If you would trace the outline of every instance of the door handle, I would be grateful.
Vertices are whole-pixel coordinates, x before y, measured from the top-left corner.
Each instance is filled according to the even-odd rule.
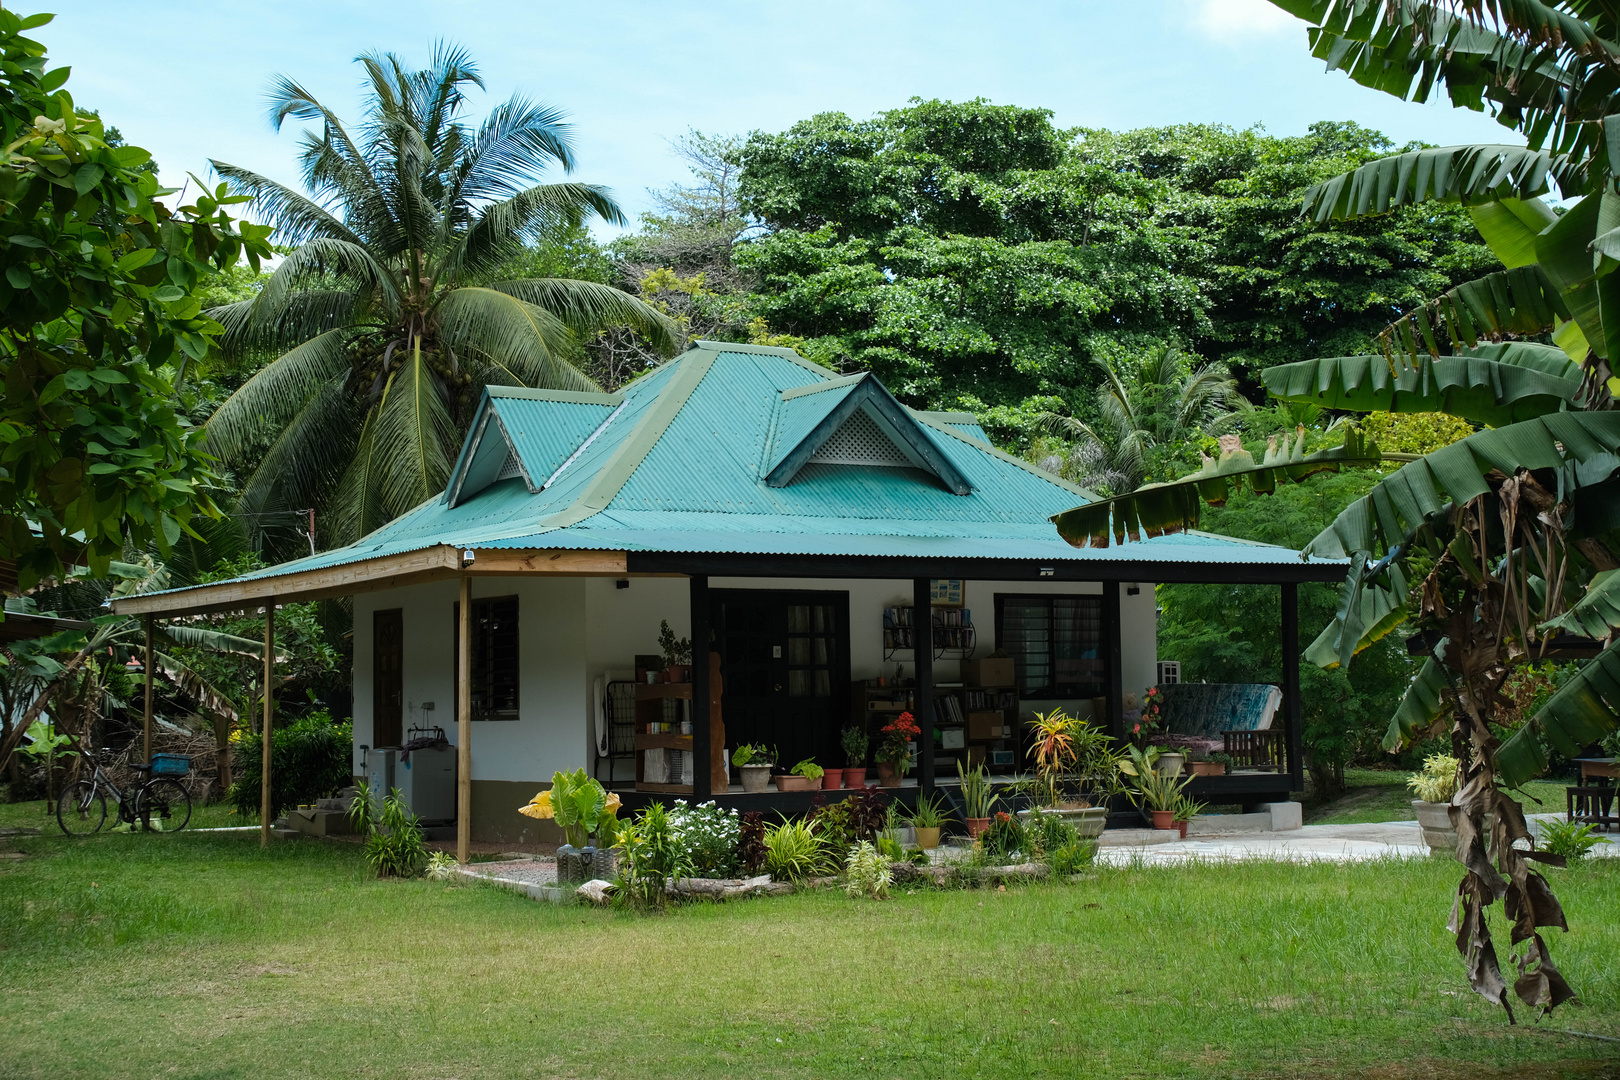
[[[778,692],[782,691],[783,688],[782,684],[775,684],[775,691]]]

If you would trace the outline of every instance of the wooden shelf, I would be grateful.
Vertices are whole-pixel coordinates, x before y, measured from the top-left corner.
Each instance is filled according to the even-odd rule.
[[[693,794],[693,786],[684,784],[656,784],[638,781],[635,787],[636,791],[660,793]]]
[[[656,684],[636,684],[636,701],[645,701],[672,698],[691,700],[692,692],[692,683],[660,683]]]
[[[637,751],[649,749],[671,749],[682,750],[690,752],[693,747],[693,736],[677,734],[649,734],[643,733],[636,735],[636,747]]]

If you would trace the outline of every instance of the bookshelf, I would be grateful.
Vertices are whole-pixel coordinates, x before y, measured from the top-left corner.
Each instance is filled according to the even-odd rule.
[[[933,607],[932,612],[932,634],[935,660],[950,655],[966,658],[973,656],[976,646],[976,631],[971,619],[971,610],[964,608]],[[910,606],[885,607],[883,614],[883,643],[885,660],[891,659],[900,651],[914,651],[914,608]]]

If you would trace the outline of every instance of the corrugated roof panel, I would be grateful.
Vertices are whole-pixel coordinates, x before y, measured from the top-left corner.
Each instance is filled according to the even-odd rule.
[[[492,397],[494,410],[513,448],[520,458],[529,479],[537,489],[601,426],[617,406],[609,403],[538,400],[508,397]]]

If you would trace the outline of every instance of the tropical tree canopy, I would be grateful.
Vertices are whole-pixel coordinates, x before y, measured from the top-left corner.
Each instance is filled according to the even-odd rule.
[[[207,424],[207,446],[240,471],[242,511],[320,506],[328,509],[321,536],[331,544],[351,541],[442,490],[462,434],[485,384],[581,390],[595,385],[579,370],[585,338],[604,328],[628,325],[667,354],[677,344],[671,320],[637,299],[603,283],[564,278],[502,276],[529,242],[572,233],[588,216],[622,224],[623,214],[604,188],[590,184],[537,182],[548,169],[575,167],[570,131],[560,110],[515,97],[493,109],[476,130],[463,122],[467,88],[483,82],[464,51],[441,45],[424,71],[409,70],[392,53],[360,56],[368,87],[364,121],[353,130],[297,82],[280,76],[270,90],[271,121],[309,120],[300,158],[306,195],[240,166],[215,161],[215,169],[247,191],[281,243],[294,246],[256,296],[212,312],[227,329],[226,350],[276,357],[224,402]]]
[[[1424,201],[1462,202],[1505,269],[1449,289],[1385,327],[1378,354],[1302,361],[1267,370],[1264,383],[1276,398],[1338,410],[1440,411],[1467,419],[1481,430],[1390,471],[1305,546],[1304,554],[1349,559],[1348,576],[1335,617],[1307,654],[1322,667],[1340,666],[1406,621],[1431,651],[1391,721],[1386,747],[1405,747],[1449,720],[1460,766],[1452,812],[1464,874],[1452,923],[1474,990],[1513,1011],[1484,913],[1500,898],[1513,925],[1517,997],[1547,1010],[1575,996],[1551,960],[1540,930],[1566,927],[1564,913],[1530,860],[1558,861],[1536,850],[1520,806],[1501,791],[1545,771],[1552,755],[1574,756],[1620,723],[1620,650],[1612,643],[1617,611],[1609,584],[1620,561],[1620,416],[1614,408],[1610,361],[1620,348],[1620,196],[1620,143],[1608,139],[1620,107],[1613,73],[1620,65],[1614,13],[1582,3],[1274,0],[1311,23],[1314,52],[1367,86],[1422,100],[1443,84],[1458,104],[1492,107],[1530,146],[1475,146],[1413,151],[1372,162],[1307,190],[1301,212],[1320,221],[1357,218]],[[1185,528],[1197,520],[1200,499],[1219,502],[1239,483],[1264,491],[1322,469],[1384,461],[1377,447],[1351,434],[1340,454],[1303,455],[1282,445],[1260,462],[1227,454],[1194,476],[1067,512],[1057,522],[1072,544],[1091,546]],[[1507,703],[1503,688],[1516,667],[1558,654],[1558,635],[1576,630],[1599,638],[1604,648],[1505,741],[1496,733]],[[1538,198],[1553,185],[1574,202],[1560,215]]]

